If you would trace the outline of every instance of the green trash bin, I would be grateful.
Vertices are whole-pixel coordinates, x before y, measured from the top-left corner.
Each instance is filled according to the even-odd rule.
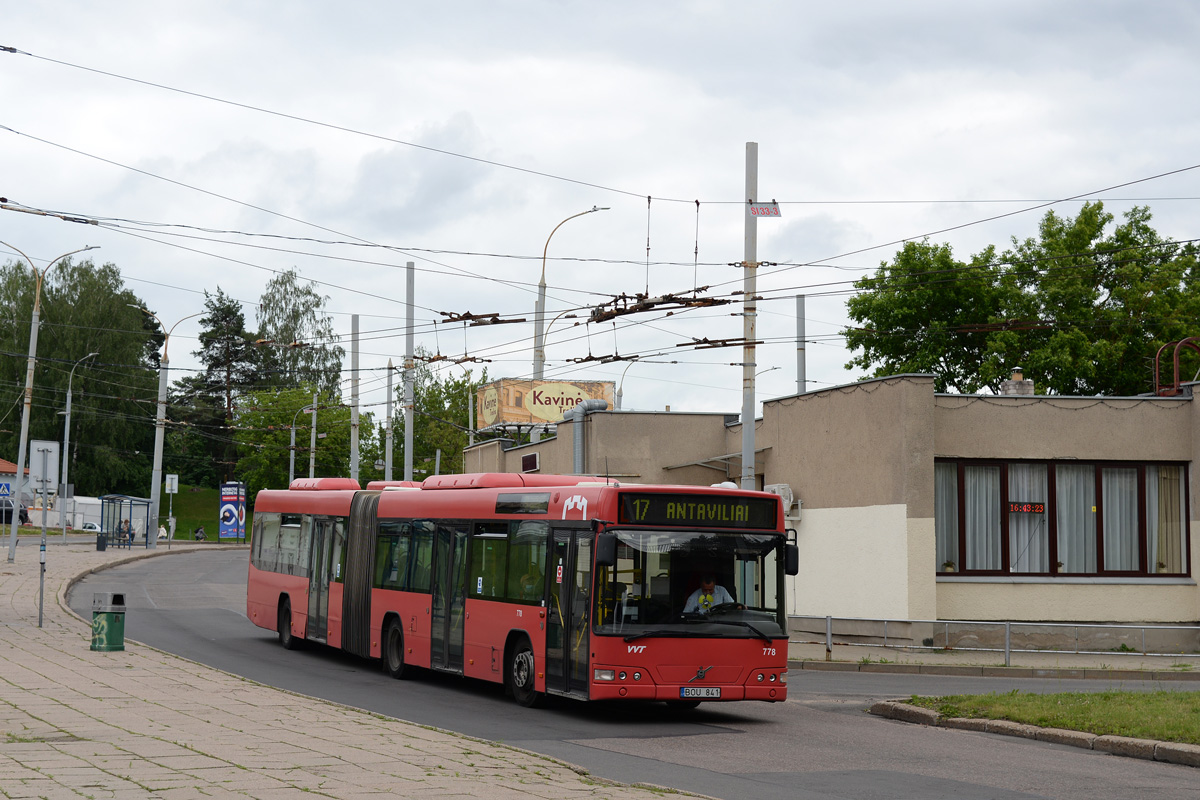
[[[96,545],[96,551],[105,551],[107,546],[107,533],[101,531],[97,532]]]
[[[124,651],[125,601],[124,593],[94,593],[93,602],[93,621],[91,651]]]

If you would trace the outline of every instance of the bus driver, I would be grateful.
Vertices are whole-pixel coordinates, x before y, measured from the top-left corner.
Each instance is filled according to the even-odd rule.
[[[683,614],[693,613],[708,614],[712,608],[725,604],[736,604],[734,598],[724,587],[716,585],[714,573],[708,572],[701,576],[701,585],[689,597],[683,609]]]

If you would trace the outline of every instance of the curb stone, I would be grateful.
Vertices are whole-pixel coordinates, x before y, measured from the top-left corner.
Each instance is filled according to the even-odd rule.
[[[876,716],[933,727],[939,727],[1014,736],[1050,743],[1067,745],[1104,752],[1114,755],[1138,758],[1200,768],[1200,745],[1159,741],[1112,735],[1101,735],[1056,728],[1047,728],[1004,720],[994,720],[975,718],[946,718],[938,712],[912,705],[902,700],[876,701],[867,712]]]
[[[1154,760],[1194,767],[1200,767],[1200,746],[1190,744],[1167,742],[1159,742],[1156,747],[1154,753]]]

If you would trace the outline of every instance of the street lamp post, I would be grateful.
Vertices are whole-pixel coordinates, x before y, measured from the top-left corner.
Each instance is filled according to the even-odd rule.
[[[291,425],[289,455],[289,488],[294,479],[295,455],[295,427],[296,419],[299,413],[310,410],[310,406],[306,406],[299,409],[294,413]]]
[[[99,248],[90,246],[68,252],[51,260],[40,273],[29,257],[17,248],[5,242],[0,242],[18,252],[30,266],[37,278],[33,308],[20,436],[15,484],[17,488],[12,514],[10,540],[7,561],[12,564],[15,560],[19,521],[19,509],[23,492],[25,462],[32,397],[33,382],[40,315],[40,297],[43,281],[51,266],[67,256]]]
[[[169,362],[168,349],[169,339],[175,329],[181,322],[200,315],[205,312],[198,312],[180,319],[164,334],[163,354],[160,364],[155,436],[149,516],[147,522],[146,549],[156,549],[161,493],[162,469],[165,429],[165,416]],[[154,313],[143,307],[128,304],[155,319],[165,331],[166,327]]]
[[[68,481],[69,447],[73,373],[81,362],[98,355],[98,352],[92,352],[77,360],[70,371],[66,398],[61,476],[62,490],[65,494]],[[60,498],[62,502],[60,509],[60,525],[64,538],[66,534],[65,508],[66,503],[64,498]]]
[[[545,269],[549,243],[555,232],[568,221],[577,217],[592,213],[609,209],[605,207],[594,206],[592,209],[572,215],[561,222],[552,230],[544,248],[542,268],[538,286],[538,295],[535,312],[535,329],[533,375],[533,380],[541,380],[543,376],[543,370],[545,358],[544,347],[544,326],[546,286],[545,277]]]

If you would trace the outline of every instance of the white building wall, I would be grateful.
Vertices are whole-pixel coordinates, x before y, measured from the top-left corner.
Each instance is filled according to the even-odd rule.
[[[800,566],[799,575],[788,579],[788,611],[793,615],[880,618],[912,618],[909,578],[910,547],[905,505],[887,505],[856,508],[805,509],[797,531]],[[913,566],[919,571],[930,571],[931,554],[926,563]]]

